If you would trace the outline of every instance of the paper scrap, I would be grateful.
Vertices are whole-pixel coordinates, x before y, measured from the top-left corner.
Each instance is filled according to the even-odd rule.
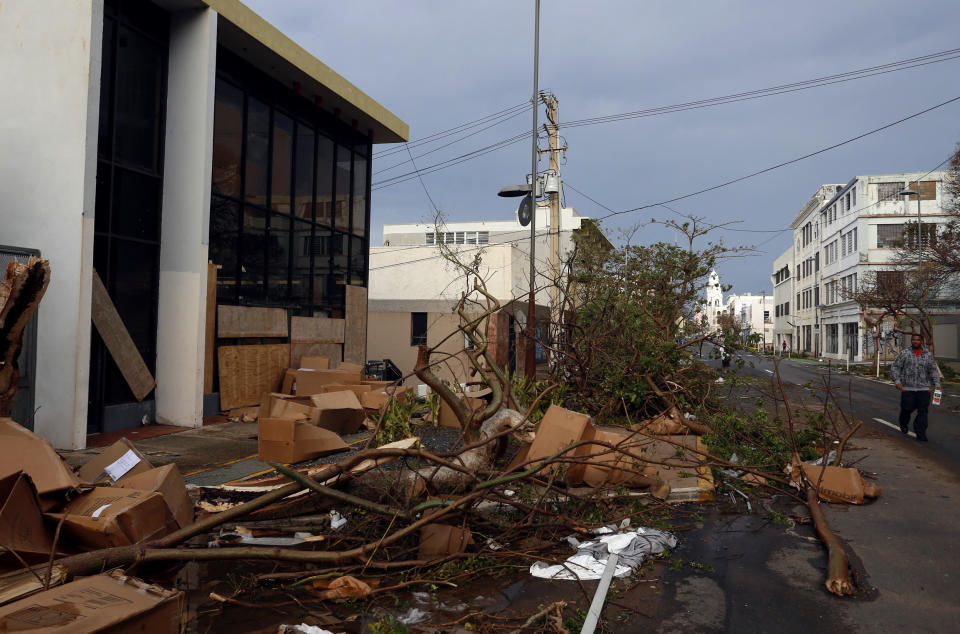
[[[121,478],[141,461],[140,457],[132,450],[128,450],[124,455],[111,464],[105,467],[104,470],[113,481],[117,481]]]
[[[98,508],[92,513],[91,517],[96,518],[98,518],[104,510],[105,510],[112,505],[108,503],[108,504],[103,505]]]
[[[347,519],[335,510],[331,510],[330,512],[331,530],[337,531],[347,524]]]

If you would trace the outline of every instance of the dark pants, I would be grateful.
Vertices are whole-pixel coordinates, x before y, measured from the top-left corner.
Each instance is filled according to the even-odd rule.
[[[921,391],[908,391],[906,390],[901,393],[901,402],[900,407],[899,422],[901,429],[907,429],[909,425],[911,414],[915,409],[917,412],[914,422],[914,430],[919,437],[925,435],[928,423],[928,410],[931,398],[930,392],[925,390]]]

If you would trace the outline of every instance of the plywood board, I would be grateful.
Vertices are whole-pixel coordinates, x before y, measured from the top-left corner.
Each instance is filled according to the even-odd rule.
[[[137,401],[141,401],[152,391],[156,384],[148,368],[125,326],[96,270],[93,270],[92,321]]]
[[[284,371],[289,365],[290,344],[273,344],[267,345],[233,346],[222,346],[218,349],[220,385],[220,410],[229,410],[237,407],[257,405],[264,393],[271,393],[279,391]]]
[[[300,368],[300,359],[305,355],[322,355],[330,358],[330,369],[336,369],[342,359],[342,344],[336,343],[293,343],[291,346],[291,367]]]
[[[344,361],[364,365],[366,361],[367,315],[367,289],[359,286],[349,285],[346,287],[345,308],[345,316],[346,326],[344,336],[344,348],[343,357]]]
[[[344,343],[345,320],[321,317],[302,317],[296,316],[291,318],[291,343]]]
[[[288,333],[286,309],[277,308],[219,305],[218,309],[217,330],[219,338],[270,337],[287,337]]]
[[[206,305],[205,344],[204,369],[204,394],[213,393],[216,323],[217,266],[209,261],[207,274]]]

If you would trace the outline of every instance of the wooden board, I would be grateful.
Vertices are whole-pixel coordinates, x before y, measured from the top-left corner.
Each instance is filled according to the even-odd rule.
[[[258,307],[219,305],[217,312],[217,333],[220,338],[271,337],[287,337],[288,333],[286,309]]]
[[[345,320],[321,317],[300,317],[296,316],[291,318],[291,332],[290,337],[292,343],[344,343]]]
[[[364,365],[366,361],[367,313],[367,289],[359,286],[346,285],[345,312],[346,326],[344,336],[344,344],[343,361]]]
[[[155,387],[156,383],[116,309],[99,275],[93,270],[92,321],[137,401],[142,401]]]
[[[264,393],[279,392],[284,371],[289,365],[290,344],[273,344],[267,345],[233,346],[221,346],[218,351],[220,384],[220,410],[228,410],[239,407],[257,405]]]
[[[205,344],[204,369],[204,394],[213,393],[215,352],[217,273],[217,266],[209,261],[207,274],[206,307]]]

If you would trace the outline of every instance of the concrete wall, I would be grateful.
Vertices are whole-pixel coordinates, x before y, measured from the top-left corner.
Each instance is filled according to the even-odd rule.
[[[412,372],[416,362],[418,349],[410,344],[411,312],[376,312],[372,309],[368,316],[368,336],[367,343],[369,359],[391,359],[405,376]],[[461,333],[451,334],[458,328],[459,320],[457,314],[447,313],[427,312],[427,343],[430,347],[439,345],[438,352],[434,358],[439,361],[447,354],[455,357],[436,367],[433,371],[441,378],[457,384],[468,380],[465,370],[467,362],[463,354],[464,338]],[[416,386],[423,383],[417,377],[413,376],[405,380],[404,385]],[[449,336],[448,340],[440,342]]]
[[[202,426],[202,412],[208,247],[217,30],[217,14],[209,8],[172,13],[171,24],[165,142],[156,371],[156,418],[159,423],[196,427]]]
[[[90,318],[96,159],[103,10],[102,0],[76,0],[38,11],[36,0],[4,0],[0,7],[0,128],[0,243],[38,249],[51,263],[51,282],[38,311],[38,339],[34,430],[60,448],[81,448],[85,445],[91,322]]]

